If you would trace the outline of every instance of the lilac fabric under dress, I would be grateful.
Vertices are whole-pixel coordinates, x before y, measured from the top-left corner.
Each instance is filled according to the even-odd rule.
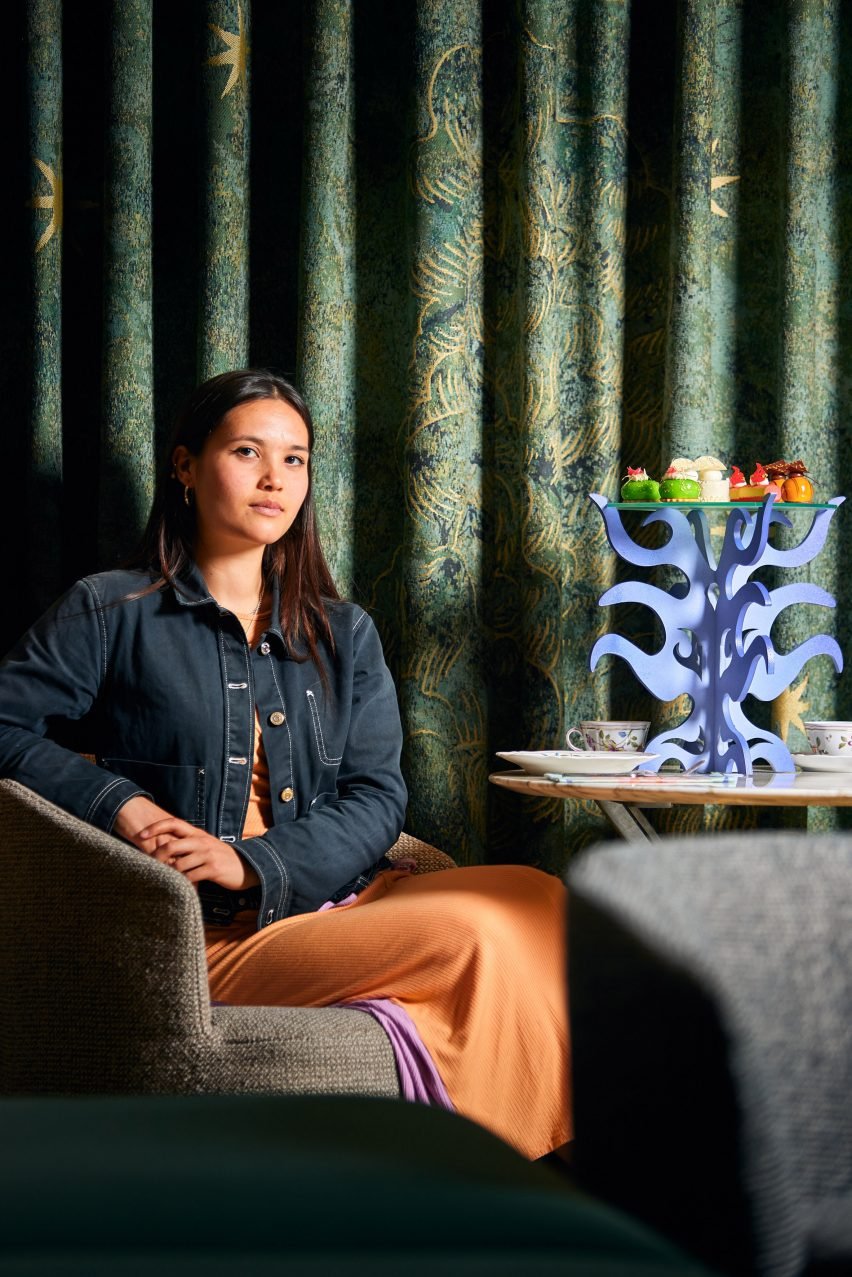
[[[454,1112],[454,1107],[428,1051],[421,1039],[413,1022],[404,1009],[389,999],[370,999],[338,1004],[343,1007],[368,1013],[376,1020],[388,1036],[394,1053],[403,1099],[439,1106]]]
[[[405,1100],[433,1105],[454,1111],[454,1107],[431,1057],[410,1017],[404,1009],[390,999],[365,999],[336,1005],[364,1012],[372,1016],[386,1033],[394,1053],[402,1096]],[[319,908],[318,913],[352,903],[358,897],[353,893],[339,902],[326,902]]]
[[[372,1016],[384,1030],[390,1042],[395,1058],[402,1096],[405,1100],[433,1105],[454,1111],[454,1107],[431,1057],[410,1017],[404,1009],[390,999],[365,999],[336,1005],[364,1012]],[[326,902],[317,911],[321,912],[351,903],[357,898],[353,893],[339,902]],[[212,1001],[211,1006],[225,1006],[224,1002]]]

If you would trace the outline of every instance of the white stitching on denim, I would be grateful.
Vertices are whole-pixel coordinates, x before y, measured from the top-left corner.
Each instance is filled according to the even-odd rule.
[[[225,805],[228,781],[229,769],[224,766],[223,774],[222,792],[220,798],[218,829],[221,830],[224,821]],[[218,630],[218,638],[223,672],[227,683],[228,664],[224,641],[223,631],[220,623]],[[225,708],[225,739],[223,752],[227,755],[227,748],[230,742],[230,710],[229,699],[226,694],[224,698]]]
[[[256,841],[266,848],[272,858],[280,870],[282,881],[279,893],[278,910],[283,912],[289,878],[286,868],[283,862],[272,844],[262,837],[257,837]]]
[[[189,607],[200,606],[216,602],[211,593],[199,599],[192,599],[183,593],[176,586],[174,593],[176,599],[180,605]]]
[[[270,662],[270,666],[269,666],[281,704],[282,709],[285,714],[285,723],[286,721],[286,707],[282,693],[276,675],[274,663]]]
[[[100,681],[102,685],[106,677],[108,665],[108,652],[106,627],[103,606],[94,581],[90,578],[86,578],[85,583],[93,596],[95,601],[95,611],[98,619],[101,638],[102,668]]]
[[[354,623],[353,626],[352,632],[355,633],[363,622],[367,619],[367,612],[362,611],[360,615]]]
[[[125,778],[121,777],[117,777],[108,784],[92,801],[89,808],[83,818],[84,822],[91,823],[91,818],[99,805],[115,787],[121,784]]]
[[[247,767],[243,792],[242,805],[237,828],[241,831],[243,827],[248,809],[251,793],[252,767]],[[250,700],[249,735],[250,757],[254,757],[255,735],[255,719],[253,688]],[[242,653],[246,669],[247,685],[252,688],[252,675],[250,657],[250,650],[247,639],[243,633],[243,644]]]
[[[318,711],[314,694],[310,689],[306,689],[306,695],[309,701],[314,727],[314,733],[321,762],[328,765],[336,765],[342,761],[342,756],[331,756],[327,754]]]
[[[196,820],[199,825],[203,826],[206,819],[206,768],[198,768],[196,778]]]

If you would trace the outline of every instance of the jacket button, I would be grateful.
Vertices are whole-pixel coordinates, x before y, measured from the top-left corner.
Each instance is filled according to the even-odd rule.
[[[260,654],[265,655],[269,655],[271,648],[269,642],[264,642],[260,644],[259,650]]]
[[[280,800],[285,803],[289,803],[294,798],[294,792],[292,788],[288,786],[281,791],[279,795]]]
[[[268,721],[271,726],[281,726],[285,721],[285,714],[280,711],[274,711],[269,716]]]

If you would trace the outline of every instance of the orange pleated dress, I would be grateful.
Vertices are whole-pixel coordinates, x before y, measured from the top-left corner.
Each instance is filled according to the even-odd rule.
[[[211,998],[231,1005],[329,1006],[370,999],[389,999],[409,1015],[457,1112],[486,1127],[533,1160],[572,1139],[565,939],[565,889],[557,878],[526,866],[476,866],[417,875],[397,869],[383,872],[351,903],[286,919],[257,931],[255,913],[240,914],[228,928],[209,927],[206,932]],[[260,725],[257,721],[252,800],[243,833],[252,837],[270,826],[269,784]]]

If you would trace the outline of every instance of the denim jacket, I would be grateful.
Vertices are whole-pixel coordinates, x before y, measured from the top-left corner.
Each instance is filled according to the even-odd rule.
[[[278,589],[273,590],[272,622],[260,641],[250,648],[239,620],[212,598],[200,573],[193,568],[174,590],[170,585],[128,600],[153,583],[148,572],[118,570],[81,579],[27,632],[0,665],[0,775],[12,777],[82,819],[109,832],[122,805],[136,795],[147,795],[171,813],[234,845],[261,879],[258,927],[316,908],[358,878],[362,886],[402,830],[407,794],[400,770],[401,728],[395,691],[374,625],[365,612],[349,602],[328,604],[336,654],[320,646],[328,688],[314,662],[288,657],[278,620]],[[262,837],[240,837],[249,798],[257,705],[270,777],[274,824]],[[220,897],[217,921],[230,917],[239,904],[234,893],[202,883],[201,898]]]

